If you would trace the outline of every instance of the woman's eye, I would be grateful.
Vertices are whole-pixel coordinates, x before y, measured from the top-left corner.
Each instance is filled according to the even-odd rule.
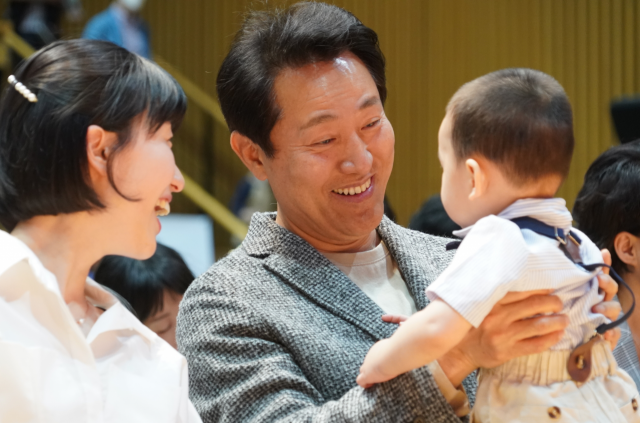
[[[378,119],[374,121],[367,125],[365,126],[368,127],[372,127],[374,126],[380,122],[380,119]]]

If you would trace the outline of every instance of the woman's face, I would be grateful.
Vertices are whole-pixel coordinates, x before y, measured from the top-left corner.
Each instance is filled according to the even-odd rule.
[[[148,259],[156,250],[156,235],[162,230],[158,216],[168,213],[173,193],[182,191],[185,181],[176,165],[172,149],[172,139],[173,135],[170,122],[166,122],[154,133],[147,133],[145,124],[133,131],[132,140],[114,159],[113,168],[114,182],[119,191],[130,200],[124,198],[111,189],[105,200],[106,206],[105,212],[109,217],[110,232],[117,243],[117,254],[138,259]]]

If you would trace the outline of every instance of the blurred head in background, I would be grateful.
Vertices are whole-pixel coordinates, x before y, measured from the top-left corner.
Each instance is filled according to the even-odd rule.
[[[95,280],[117,292],[129,302],[140,320],[153,331],[175,348],[177,348],[175,333],[177,316],[180,302],[186,290],[195,278],[179,254],[174,250],[159,243],[155,254],[147,260],[136,260],[119,256],[107,256],[101,262],[95,274]]]
[[[611,148],[598,157],[590,166],[584,178],[584,184],[577,197],[573,211],[573,216],[581,230],[601,248],[607,248],[612,256],[612,266],[621,276],[637,275],[640,282],[640,140]]]

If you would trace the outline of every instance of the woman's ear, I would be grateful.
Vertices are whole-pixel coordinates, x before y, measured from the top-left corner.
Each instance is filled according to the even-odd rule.
[[[487,183],[488,181],[486,173],[480,164],[474,159],[468,159],[464,162],[468,173],[471,180],[472,189],[468,199],[472,200],[476,199],[485,194],[487,189]]]
[[[91,125],[87,130],[86,140],[88,161],[90,173],[92,175],[98,175],[107,176],[107,162],[110,155],[117,140],[117,135],[112,132],[106,131],[98,125]]]
[[[267,175],[264,164],[266,159],[266,155],[262,149],[262,148],[245,136],[236,131],[232,131],[230,139],[230,144],[232,149],[256,178],[262,181],[267,180]]]
[[[639,245],[639,238],[628,232],[621,232],[616,235],[613,243],[615,251],[619,259],[624,263],[635,270],[638,266],[638,261],[640,252],[638,249]]]

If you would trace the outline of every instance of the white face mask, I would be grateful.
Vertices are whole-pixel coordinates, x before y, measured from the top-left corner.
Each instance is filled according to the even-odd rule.
[[[145,0],[119,0],[120,5],[121,4],[130,11],[133,12],[137,12],[144,6]]]

